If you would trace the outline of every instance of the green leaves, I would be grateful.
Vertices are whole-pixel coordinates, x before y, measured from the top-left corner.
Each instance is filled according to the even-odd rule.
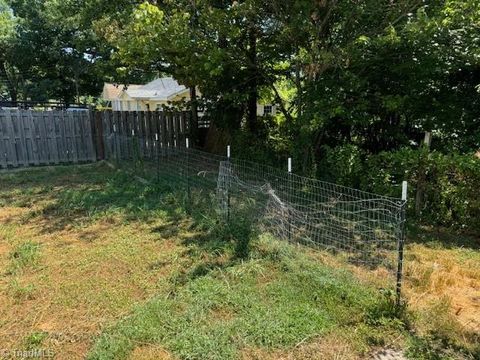
[[[5,47],[10,40],[15,36],[16,30],[16,21],[11,10],[4,1],[5,0],[0,0],[0,46]]]
[[[40,1],[10,0],[16,18],[1,0],[0,25],[0,43],[7,49],[4,39],[9,39],[8,69],[17,74],[18,89],[27,98],[63,98],[72,102],[78,89],[81,94],[98,94],[103,80],[128,83],[144,82],[154,76],[172,75],[185,86],[199,88],[205,113],[219,127],[234,132],[250,122],[251,100],[278,104],[276,118],[268,126],[258,119],[255,134],[263,142],[273,136],[286,148],[296,149],[301,160],[314,156],[317,160],[323,156],[322,145],[334,146],[353,143],[371,154],[419,143],[423,130],[434,130],[436,135],[434,146],[444,151],[467,151],[480,148],[480,35],[480,4],[472,0],[417,1],[413,0],[322,1],[244,0],[235,2],[211,0],[146,1],[140,4],[129,0],[58,0]],[[12,29],[20,34],[11,42]]]

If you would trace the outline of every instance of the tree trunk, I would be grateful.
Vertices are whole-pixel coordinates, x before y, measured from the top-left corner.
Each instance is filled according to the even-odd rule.
[[[255,133],[257,129],[257,111],[258,89],[258,80],[257,57],[257,44],[256,31],[254,25],[252,25],[249,30],[249,42],[248,57],[251,71],[250,72],[251,79],[249,83],[249,89],[247,105],[247,122],[249,130],[253,133]]]
[[[6,82],[10,98],[12,108],[17,106],[18,94],[17,90],[14,84],[9,76],[4,62],[2,62],[0,68],[0,72],[6,80]]]
[[[415,213],[417,217],[420,217],[423,208],[424,202],[424,193],[427,175],[423,167],[426,166],[426,159],[424,159],[422,154],[422,160],[420,164],[419,174],[419,178],[417,184],[415,200]],[[431,144],[431,132],[425,130],[425,138],[423,144],[424,147],[429,151]]]
[[[296,60],[295,69],[295,83],[297,91],[297,100],[296,98],[297,111],[298,117],[301,117],[302,113],[302,93],[301,82],[300,67],[300,63],[299,59]]]
[[[190,89],[191,109],[190,134],[192,139],[193,144],[198,145],[199,140],[198,137],[198,105],[197,100],[196,87],[191,85]]]
[[[276,85],[272,83],[270,86],[274,93],[276,103],[279,105],[280,109],[280,110],[284,115],[287,121],[291,124],[293,124],[293,118],[292,116],[286,108],[284,102],[275,86]]]

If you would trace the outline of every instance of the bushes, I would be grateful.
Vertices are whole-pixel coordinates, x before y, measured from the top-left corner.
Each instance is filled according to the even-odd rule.
[[[325,155],[323,160],[319,163],[319,177],[323,180],[338,183],[342,185],[358,188],[361,184],[361,179],[364,165],[365,153],[358,147],[351,144],[348,144],[333,148],[325,146],[322,149]]]
[[[339,148],[327,149],[325,158],[320,162],[320,176],[350,186],[355,186],[367,191],[399,197],[401,193],[401,182],[406,179],[409,184],[409,204],[408,210],[410,218],[414,217],[418,222],[429,225],[437,225],[476,232],[480,230],[480,160],[471,154],[444,154],[434,151],[430,152],[426,149],[414,149],[406,148],[393,152],[383,152],[376,155],[367,155],[355,146],[348,145]]]

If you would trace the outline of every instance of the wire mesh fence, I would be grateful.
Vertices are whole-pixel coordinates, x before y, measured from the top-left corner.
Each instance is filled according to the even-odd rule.
[[[219,169],[218,191],[223,214],[228,215],[228,193],[236,198],[240,194],[258,199],[261,213],[262,225],[279,238],[319,248],[348,254],[351,262],[372,266],[394,267],[397,258],[392,259],[392,253],[396,252],[403,220],[404,200],[373,194],[334,184],[300,176],[266,166],[236,159],[221,162]]]
[[[153,181],[162,180],[185,189],[186,199],[192,207],[199,197],[211,202],[211,206],[215,206],[220,217],[226,221],[240,217],[246,218],[254,225],[280,239],[339,254],[350,263],[371,268],[381,267],[396,275],[398,295],[400,291],[406,200],[366,192],[298,175],[279,169],[248,161],[216,155],[188,147],[188,138],[181,141],[172,140],[164,142],[155,135],[148,137],[121,135],[114,132],[108,140],[114,145],[107,148],[106,158],[128,171]]]

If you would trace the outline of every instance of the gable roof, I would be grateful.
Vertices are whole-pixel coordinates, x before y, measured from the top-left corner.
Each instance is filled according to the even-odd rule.
[[[129,88],[125,91],[128,96],[135,99],[141,99],[160,100],[167,101],[178,95],[184,93],[187,89],[185,86],[181,85],[174,79],[170,77],[156,79],[144,85],[137,88]]]
[[[113,100],[118,99],[123,91],[127,89],[137,89],[143,86],[141,85],[125,85],[109,83],[104,83],[102,94],[102,98],[106,100]]]

